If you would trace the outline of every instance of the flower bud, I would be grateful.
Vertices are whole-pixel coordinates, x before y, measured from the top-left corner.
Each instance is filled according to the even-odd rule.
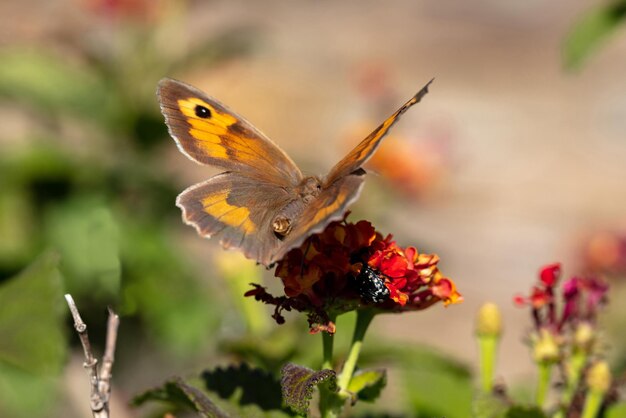
[[[499,337],[502,332],[502,321],[500,312],[498,306],[495,304],[489,302],[482,305],[478,312],[476,324],[476,334],[480,337],[488,336]]]
[[[590,390],[602,393],[605,393],[610,388],[612,380],[611,373],[608,364],[604,361],[598,361],[592,365],[588,371],[586,378],[586,382]]]
[[[577,325],[574,335],[574,339],[576,347],[580,348],[586,351],[590,350],[595,338],[595,332],[594,328],[592,324],[588,322],[582,322]]]
[[[533,358],[537,363],[548,362],[550,363],[558,361],[560,355],[558,343],[554,335],[544,328],[542,328],[533,340]]]

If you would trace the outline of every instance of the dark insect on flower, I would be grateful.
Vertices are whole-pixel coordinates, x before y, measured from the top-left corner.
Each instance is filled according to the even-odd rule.
[[[331,223],[323,232],[311,236],[299,247],[288,252],[284,258],[278,261],[274,275],[283,281],[285,296],[274,297],[259,285],[245,294],[265,303],[276,306],[274,316],[277,321],[284,321],[280,312],[294,310],[308,313],[310,332],[334,332],[335,325],[329,318],[368,305],[374,305],[379,312],[397,312],[426,309],[441,301],[445,306],[461,302],[462,298],[453,281],[442,274],[438,267],[439,257],[433,254],[419,253],[415,247],[401,247],[388,234],[385,238],[368,221],[348,222],[344,220]]]
[[[355,280],[356,287],[359,294],[364,301],[372,303],[381,303],[387,301],[390,297],[390,292],[385,283],[385,276],[379,271],[370,267],[369,265],[364,265]]]

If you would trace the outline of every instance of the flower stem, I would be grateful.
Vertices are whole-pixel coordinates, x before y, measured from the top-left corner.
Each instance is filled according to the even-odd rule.
[[[357,319],[355,327],[350,351],[337,382],[339,390],[340,396],[347,397],[347,389],[352,378],[361,349],[364,337],[369,326],[375,314],[373,310],[369,309],[357,310]]]
[[[334,335],[324,332],[322,332],[323,354],[323,358],[322,369],[332,369],[333,365],[333,355],[334,339]],[[335,322],[337,316],[330,317],[330,321]]]
[[[587,354],[582,350],[575,350],[567,365],[567,380],[565,389],[563,393],[561,402],[564,407],[568,408],[570,404],[578,386],[582,372],[587,360]]]
[[[319,409],[322,418],[337,418],[341,409],[341,405],[343,402],[339,403],[337,398],[338,398],[336,393],[332,392],[324,385],[320,387]],[[334,336],[325,332],[322,332],[323,358],[322,369],[332,369],[333,363],[333,358]],[[329,319],[334,323],[336,319],[336,315],[331,315]]]
[[[545,402],[550,383],[551,374],[551,370],[552,364],[548,362],[542,361],[538,363],[539,369],[538,383],[536,395],[536,403],[539,408],[542,408]]]
[[[498,339],[497,337],[489,335],[479,336],[480,358],[480,371],[483,393],[491,393],[493,386],[493,377],[496,354],[496,350]]]
[[[582,413],[581,418],[596,418],[602,404],[604,395],[602,392],[594,390],[589,390],[585,400],[584,408]]]
[[[319,407],[322,418],[336,418],[340,416],[346,400],[350,395],[347,389],[352,378],[361,349],[363,340],[367,330],[375,314],[371,309],[357,310],[357,318],[350,350],[346,361],[340,374],[337,379],[338,392],[330,392],[327,388],[321,387]],[[328,335],[323,335],[323,347],[324,353],[323,368],[329,368],[332,364],[332,359],[333,337]]]

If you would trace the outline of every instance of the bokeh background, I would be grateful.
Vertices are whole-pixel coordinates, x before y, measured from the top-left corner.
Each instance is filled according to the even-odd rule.
[[[184,158],[167,135],[154,94],[158,80],[167,75],[194,84],[250,120],[279,144],[307,173],[321,174],[432,77],[436,78],[426,99],[404,116],[369,165],[372,173],[350,219],[367,219],[402,243],[440,254],[442,272],[455,280],[466,301],[461,305],[376,319],[369,339],[386,345],[430,348],[452,359],[461,370],[475,370],[477,355],[472,321],[480,304],[492,300],[501,307],[505,324],[497,376],[524,394],[534,373],[523,338],[530,324],[527,311],[513,307],[512,296],[528,291],[541,265],[562,260],[566,275],[588,272],[607,274],[612,281],[614,302],[606,314],[607,336],[615,364],[624,364],[623,316],[619,304],[626,257],[626,31],[618,24],[625,12],[607,15],[598,3],[586,0],[528,1],[291,1],[8,0],[0,4],[0,298],[0,401],[1,416],[88,416],[87,380],[76,338],[71,330],[61,292],[71,292],[88,322],[94,343],[102,345],[107,305],[123,314],[114,383],[115,417],[145,416],[147,412],[126,406],[134,395],[174,374],[185,375],[251,355],[245,348],[255,337],[276,341],[264,361],[290,358],[290,344],[313,366],[321,353],[305,354],[303,346],[321,346],[320,337],[306,335],[306,327],[293,315],[278,332],[264,307],[241,301],[248,281],[260,281],[280,292],[271,274],[222,251],[217,242],[203,240],[181,222],[174,200],[180,190],[215,173]],[[407,401],[401,367],[391,367],[387,407],[401,414],[426,402],[422,399]],[[448,416],[464,416],[461,409],[446,411],[445,400],[429,410]]]

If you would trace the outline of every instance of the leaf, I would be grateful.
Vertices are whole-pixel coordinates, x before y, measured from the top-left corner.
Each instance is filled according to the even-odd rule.
[[[86,118],[98,120],[102,122],[108,121],[106,117],[118,107],[112,99],[117,99],[115,92],[107,88],[106,84],[87,69],[69,63],[72,61],[43,50],[37,49],[12,48],[0,51],[0,97],[27,104],[41,111],[42,115],[49,116],[61,112],[66,112]]]
[[[626,402],[620,402],[609,407],[606,414],[606,418],[626,418]]]
[[[64,322],[65,306],[62,296],[61,277],[58,271],[58,257],[48,252],[42,256],[23,272],[0,286],[0,416],[11,416],[17,418],[39,416],[53,404],[58,384],[55,379],[61,371],[66,352],[65,326]]]
[[[471,375],[466,367],[457,361],[433,350],[425,347],[410,347],[412,348],[391,350],[391,355],[396,354],[400,356],[396,360],[402,374],[405,386],[411,389],[406,394],[407,400],[411,405],[415,415],[422,416],[444,416],[448,418],[466,418],[472,406],[472,397],[473,393]]]
[[[509,409],[506,414],[504,418],[547,418],[545,414],[544,414],[542,410],[536,407],[514,406]]]
[[[180,249],[175,247],[172,239],[165,229],[150,223],[143,223],[133,218],[121,223],[122,243],[122,258],[124,262],[124,288],[122,310],[125,315],[136,315],[142,317],[151,336],[158,340],[159,345],[169,350],[172,354],[185,357],[193,353],[203,352],[211,340],[211,330],[216,329],[223,314],[223,306],[211,288],[202,285],[186,263]]]
[[[281,383],[283,399],[287,405],[296,412],[306,416],[314,388],[322,383],[326,383],[329,390],[333,392],[337,390],[336,383],[336,375],[335,371],[326,369],[324,370],[316,371],[292,363],[288,363],[281,369]]]
[[[430,370],[437,373],[443,371],[446,373],[458,376],[461,379],[467,379],[471,377],[470,371],[467,365],[445,354],[440,351],[424,345],[412,345],[412,346],[374,342],[365,348],[360,358],[362,364],[367,363],[382,362],[387,363],[391,362],[400,366],[403,370],[410,369]]]
[[[62,256],[62,262],[61,267],[65,277],[68,291],[76,296],[86,292],[97,297],[104,295],[109,298],[118,294],[120,285],[121,265],[119,258],[119,233],[117,224],[109,208],[96,196],[71,199],[51,209],[48,214],[47,230],[48,242],[60,251]]]
[[[356,372],[353,376],[347,389],[349,392],[354,393],[357,399],[369,402],[374,402],[380,395],[387,382],[386,372],[383,368],[379,370],[361,370]]]
[[[481,392],[474,400],[472,406],[472,416],[478,418],[504,418],[510,406],[502,396],[491,394],[486,394]]]
[[[238,405],[255,405],[265,411],[283,409],[280,383],[274,376],[269,373],[257,368],[252,369],[244,363],[238,366],[231,366],[225,369],[221,367],[211,371],[206,371],[202,373],[202,377],[208,390],[215,392],[223,399],[228,399],[234,396],[239,396],[235,401]]]
[[[0,354],[0,362],[19,368],[35,375],[51,376],[59,373],[65,356],[66,344],[64,333],[63,315],[65,314],[61,285],[61,277],[58,271],[58,256],[48,253],[42,256],[23,272],[0,287]]]
[[[190,409],[199,413],[202,417],[213,418],[228,418],[229,416],[218,407],[202,392],[198,389],[185,383],[181,378],[175,378],[170,381],[166,382],[163,386],[149,390],[137,396],[133,400],[133,404],[138,406],[143,404],[148,401],[154,400],[167,402],[181,409]]]
[[[590,55],[615,31],[619,24],[623,22],[626,17],[626,0],[617,0],[611,4],[602,6],[588,13],[579,21],[574,26],[571,32],[566,39],[564,45],[564,59],[566,67],[572,69],[578,69]]]

